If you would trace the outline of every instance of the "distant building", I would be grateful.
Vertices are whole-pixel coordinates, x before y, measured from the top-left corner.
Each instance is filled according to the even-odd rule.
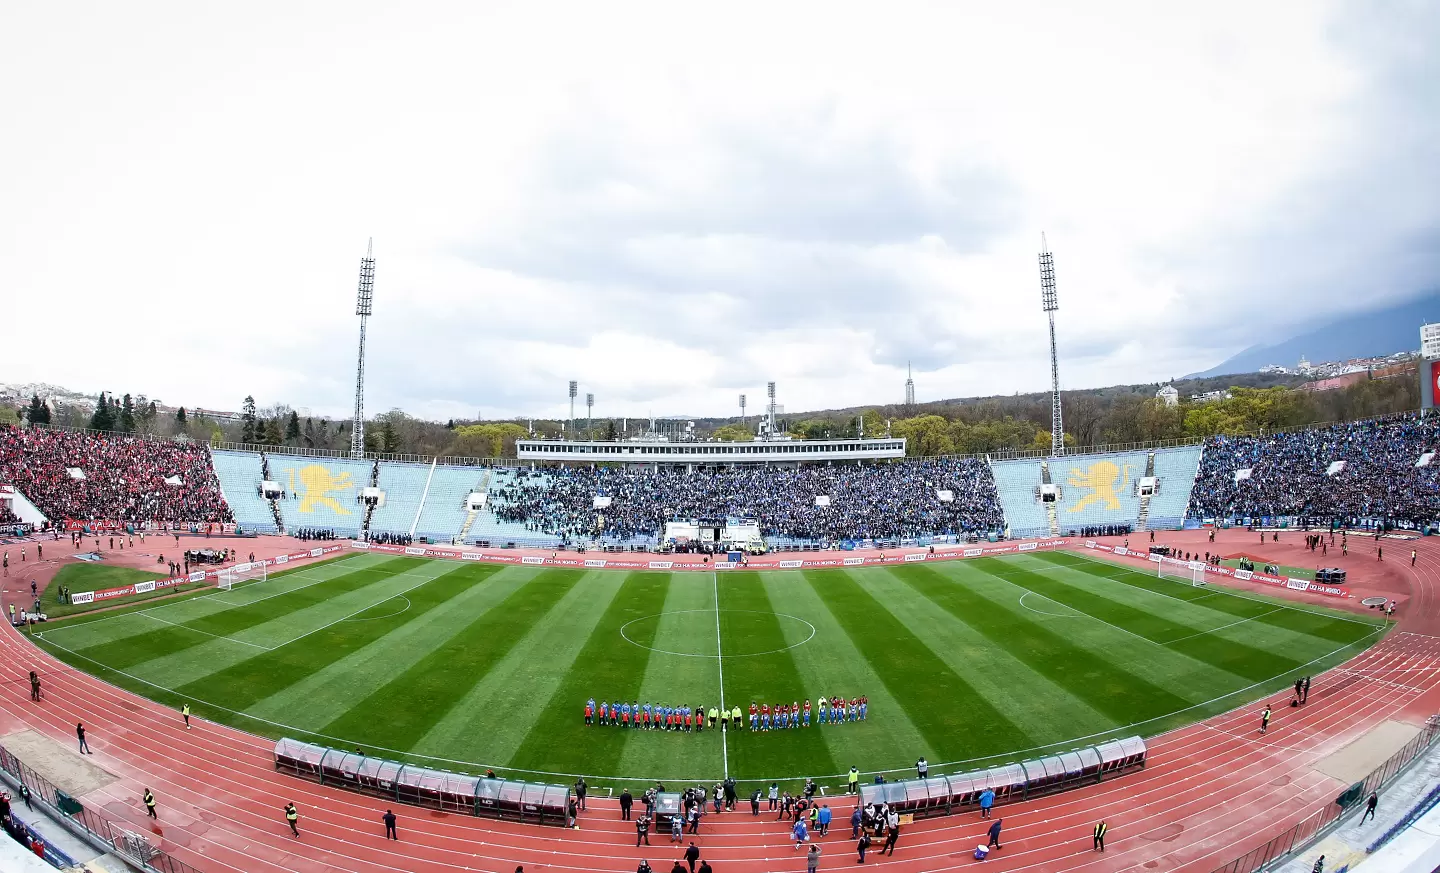
[[[1271,364],[1260,368],[1259,372],[1265,374],[1288,375],[1290,371],[1285,366]]]
[[[1157,391],[1155,397],[1168,407],[1173,407],[1178,405],[1179,401],[1179,392],[1171,385],[1166,385]]]
[[[1314,369],[1309,361],[1303,356],[1302,356],[1297,364],[1296,372],[1303,375],[1311,373]]]
[[[1190,398],[1191,402],[1200,403],[1208,403],[1231,399],[1232,394],[1227,390],[1216,390],[1193,395]]]

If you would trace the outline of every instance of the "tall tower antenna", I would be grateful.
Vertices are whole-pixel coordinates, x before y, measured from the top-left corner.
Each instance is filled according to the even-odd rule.
[[[1055,331],[1055,313],[1058,309],[1058,303],[1053,258],[1042,232],[1042,250],[1039,255],[1042,295],[1042,309],[1047,313],[1049,322],[1050,355],[1052,382],[1052,457],[1059,457],[1064,455],[1064,433],[1061,401],[1058,376],[1058,361]]]
[[[905,383],[905,405],[912,408],[915,404],[915,389],[910,362],[907,362],[907,379]]]
[[[361,263],[358,287],[356,314],[360,317],[360,328],[353,425],[352,423],[351,457],[362,458],[365,452],[364,429],[364,382],[367,321],[373,310],[374,271],[373,238],[369,239],[366,255]]]
[[[574,414],[575,400],[577,396],[578,382],[574,380],[570,380],[568,384],[568,393],[570,405],[569,418],[567,422],[567,428],[573,437],[574,433]]]
[[[595,396],[593,393],[587,393],[586,396],[587,418],[587,429],[589,429],[592,425],[594,400]]]
[[[741,416],[741,422],[742,428],[746,423],[746,394],[739,394],[739,404]]]

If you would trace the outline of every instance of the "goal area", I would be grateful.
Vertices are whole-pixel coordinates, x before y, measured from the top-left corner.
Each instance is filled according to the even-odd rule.
[[[262,582],[267,578],[266,565],[264,561],[250,563],[238,564],[232,567],[221,569],[217,575],[217,589],[231,591],[234,587],[252,582]]]
[[[1157,564],[1157,576],[1164,578],[1171,578],[1178,581],[1187,582],[1197,587],[1206,585],[1206,564],[1202,561],[1182,561],[1171,558],[1162,558]]]

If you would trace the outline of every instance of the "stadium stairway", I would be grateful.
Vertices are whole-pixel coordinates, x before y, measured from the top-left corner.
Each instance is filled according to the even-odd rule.
[[[261,496],[258,490],[264,476],[261,456],[253,453],[222,451],[212,451],[212,465],[219,481],[222,494],[235,516],[237,522],[242,528],[263,533],[275,533],[279,531],[272,503]]]
[[[488,471],[467,467],[437,465],[430,479],[429,490],[415,526],[415,536],[428,537],[433,541],[447,543],[466,531],[465,522],[472,515],[464,504],[471,491],[484,491],[490,476]]]
[[[1142,531],[1147,529],[1148,520],[1152,495],[1140,494],[1140,510],[1135,530]],[[1155,461],[1155,454],[1152,450],[1148,456],[1145,477],[1154,477]]]
[[[376,507],[371,516],[369,530],[374,533],[409,534],[413,528],[418,528],[416,520],[423,510],[427,482],[431,481],[431,466],[422,464],[386,462],[378,464],[377,486],[385,493],[384,505]]]

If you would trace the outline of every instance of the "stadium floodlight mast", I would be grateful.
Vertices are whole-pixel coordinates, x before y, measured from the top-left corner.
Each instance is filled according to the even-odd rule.
[[[1059,457],[1064,455],[1064,433],[1061,401],[1058,376],[1058,361],[1055,330],[1055,313],[1058,309],[1058,305],[1053,258],[1042,232],[1042,250],[1039,255],[1042,295],[1042,309],[1047,313],[1049,322],[1050,355],[1052,382],[1052,457]]]
[[[367,252],[361,263],[358,289],[356,314],[360,317],[360,328],[353,426],[352,424],[351,457],[362,458],[365,452],[364,433],[364,414],[363,403],[367,320],[373,310],[374,265],[373,250],[373,238],[370,238],[367,248]]]
[[[775,432],[776,404],[776,382],[772,381],[767,383],[767,434],[773,438]]]
[[[575,401],[578,391],[578,382],[575,380],[570,380],[568,384],[568,393],[570,404],[569,418],[567,422],[567,428],[573,437],[575,431],[574,424],[574,411]]]

